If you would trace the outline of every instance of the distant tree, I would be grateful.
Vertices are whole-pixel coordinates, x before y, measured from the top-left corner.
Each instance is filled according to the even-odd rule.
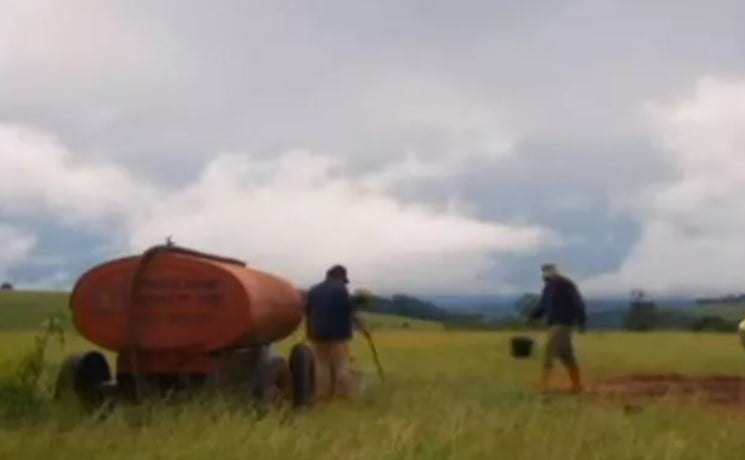
[[[646,293],[642,290],[637,289],[631,292],[631,299],[625,322],[625,329],[633,331],[643,331],[654,330],[659,326],[660,314],[655,302],[647,298]]]
[[[358,304],[361,311],[401,316],[409,318],[439,321],[444,322],[456,317],[456,314],[428,302],[409,295],[397,294],[389,298],[369,294],[366,301]]]
[[[3,282],[0,286],[0,290],[6,291],[13,290],[14,288],[12,284],[8,282]]]
[[[691,329],[698,332],[710,331],[713,332],[731,332],[737,330],[737,321],[730,321],[718,316],[705,316],[698,319],[692,324]]]

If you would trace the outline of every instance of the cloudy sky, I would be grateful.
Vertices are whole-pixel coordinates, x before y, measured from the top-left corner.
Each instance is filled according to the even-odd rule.
[[[236,257],[305,285],[315,282],[331,263],[347,264],[354,284],[387,293],[502,293],[536,289],[538,264],[555,260],[589,292],[624,293],[639,286],[653,292],[720,293],[745,290],[745,72],[745,3],[738,0],[688,1],[410,1],[214,1],[0,0],[0,278],[35,288],[66,288],[89,266],[115,256],[139,252],[171,235],[177,244]]]

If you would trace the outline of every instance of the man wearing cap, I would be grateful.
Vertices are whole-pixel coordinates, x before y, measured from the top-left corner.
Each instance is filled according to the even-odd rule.
[[[356,307],[347,287],[349,281],[345,267],[336,264],[327,271],[325,280],[311,288],[307,295],[307,336],[315,352],[316,362],[316,397],[321,400],[336,396],[348,397],[354,394],[350,347],[354,328],[359,329],[364,335],[369,333],[356,314]]]
[[[547,389],[554,360],[557,355],[568,372],[572,385],[572,391],[581,393],[582,389],[579,367],[575,355],[572,340],[572,327],[576,325],[584,332],[586,321],[585,305],[582,296],[574,282],[560,273],[554,264],[547,264],[542,266],[542,275],[544,282],[544,287],[538,308],[531,314],[531,320],[535,320],[545,315],[549,327],[541,385],[543,389]]]

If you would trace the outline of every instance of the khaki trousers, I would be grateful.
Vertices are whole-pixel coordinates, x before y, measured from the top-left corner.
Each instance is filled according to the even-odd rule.
[[[546,345],[544,361],[544,369],[548,370],[553,368],[555,358],[558,357],[564,366],[568,368],[573,368],[577,367],[577,362],[572,341],[572,330],[570,326],[560,325],[552,325],[549,329]]]
[[[347,398],[357,394],[358,375],[352,367],[351,346],[351,341],[323,342],[311,341],[316,361],[316,400],[325,400],[335,397]]]

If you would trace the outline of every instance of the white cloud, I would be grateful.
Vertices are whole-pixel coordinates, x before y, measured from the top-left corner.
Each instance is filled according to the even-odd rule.
[[[316,281],[327,267],[338,262],[347,264],[355,282],[375,289],[415,291],[470,291],[494,288],[480,284],[479,273],[493,268],[496,253],[517,253],[534,250],[553,241],[551,232],[533,226],[507,225],[477,220],[452,211],[437,210],[414,204],[403,205],[393,197],[332,173],[336,164],[321,156],[297,150],[267,162],[259,162],[247,156],[223,155],[214,159],[199,180],[186,189],[171,194],[158,201],[147,220],[137,224],[131,240],[133,249],[140,250],[173,233],[176,243],[239,256],[254,265],[283,274],[299,283],[306,284]]]
[[[482,285],[479,276],[500,269],[494,258],[501,253],[526,253],[556,241],[555,234],[532,225],[495,223],[476,219],[454,204],[441,210],[414,203],[404,204],[383,189],[369,184],[391,183],[401,179],[388,175],[397,168],[373,171],[360,177],[344,175],[344,164],[337,159],[304,151],[294,151],[263,161],[244,154],[217,155],[206,166],[197,180],[183,188],[163,190],[136,179],[118,164],[85,162],[54,138],[29,127],[0,124],[0,168],[9,175],[0,185],[0,211],[28,214],[47,213],[72,224],[97,230],[115,245],[124,243],[134,252],[162,242],[167,235],[173,235],[177,243],[246,259],[250,263],[305,284],[315,281],[329,265],[339,262],[347,264],[356,281],[375,289],[415,291],[469,291],[494,289],[494,284]]]
[[[636,141],[640,135],[636,110],[642,98],[673,95],[705,69],[742,73],[742,4],[728,0],[678,6],[675,14],[645,1],[564,6],[557,2],[474,2],[467,7],[453,3],[423,10],[405,2],[386,2],[362,9],[346,1],[322,10],[303,2],[223,2],[218,9],[208,2],[128,2],[85,0],[0,0],[0,118],[42,128],[64,140],[64,144],[39,132],[5,124],[0,141],[0,213],[12,219],[22,213],[42,221],[50,216],[105,235],[104,248],[128,247],[130,235],[141,235],[143,240],[183,231],[172,224],[181,221],[211,247],[208,235],[217,231],[193,216],[195,208],[216,219],[228,212],[228,198],[240,213],[277,206],[284,213],[291,202],[307,203],[332,216],[351,215],[369,208],[389,219],[412,222],[399,240],[408,241],[418,225],[434,221],[435,235],[450,234],[454,245],[424,241],[467,269],[451,269],[453,284],[470,282],[472,273],[490,270],[483,287],[496,290],[500,269],[473,255],[503,239],[493,223],[472,216],[520,216],[576,230],[560,254],[573,266],[600,252],[575,243],[596,236],[617,222],[605,213],[606,196],[632,189],[665,173]],[[728,212],[715,215],[710,210],[729,207],[737,173],[716,166],[734,159],[702,160],[699,151],[738,153],[726,136],[704,136],[693,121],[710,119],[714,106],[720,124],[739,123],[725,92],[708,91],[709,109],[696,103],[672,116],[673,107],[662,107],[657,118],[673,163],[689,162],[680,184],[660,184],[661,194],[638,200],[634,217],[645,221],[645,241],[689,240],[692,229],[723,238],[724,228],[741,229]],[[325,155],[287,155],[262,163],[246,156],[231,162],[226,176],[225,157],[214,159],[215,152],[233,151],[268,156],[300,147]],[[655,278],[631,261],[648,257],[641,244],[622,275],[631,284]],[[247,245],[267,241],[259,227],[257,241],[241,234],[225,248],[252,254]],[[625,252],[631,236],[607,244],[605,267]],[[694,200],[707,214],[715,233],[691,220],[688,210]],[[385,236],[383,257],[389,257],[398,241],[385,228],[373,227],[372,233]],[[437,265],[429,255],[397,259],[399,266]],[[402,204],[397,196],[439,202],[441,209]],[[505,277],[521,276],[529,260],[515,260]],[[61,242],[43,242],[42,246],[80,258]],[[259,201],[267,191],[283,191],[268,206]],[[344,223],[346,232],[362,232],[355,225]],[[618,152],[628,152],[628,167]]]
[[[64,4],[51,0],[39,0],[32,2],[21,0],[0,0],[0,7],[3,13],[0,17],[0,60],[0,64],[9,64],[5,69],[10,76],[19,71],[29,71],[26,75],[32,78],[31,82],[38,83],[44,82],[55,87],[60,84],[79,85],[75,80],[92,75],[115,77],[124,70],[130,71],[145,65],[158,65],[153,51],[160,49],[148,45],[148,38],[152,37],[149,23],[140,17],[139,24],[132,20],[137,19],[124,3],[78,0]]]
[[[36,245],[36,239],[32,236],[12,226],[0,223],[0,243],[2,246],[0,249],[0,277],[4,282],[9,271],[19,264],[25,262]]]
[[[743,204],[745,193],[745,81],[728,81],[709,78],[700,81],[694,95],[677,103],[650,105],[654,131],[672,163],[677,166],[678,179],[645,190],[636,206],[643,223],[641,239],[628,256],[620,271],[591,281],[595,288],[615,286],[624,289],[641,287],[658,292],[716,293],[745,290],[745,273],[741,267],[745,257],[745,214]]]
[[[485,103],[472,95],[467,91],[444,80],[419,72],[389,72],[378,74],[367,82],[368,89],[361,101],[368,119],[376,122],[383,135],[398,133],[402,145],[417,156],[436,154],[438,158],[454,161],[470,158],[498,158],[511,153],[517,138],[515,127],[507,127],[507,117],[503,116],[504,106]]]
[[[37,214],[41,211],[49,213],[66,222],[96,225],[108,222],[112,219],[131,219],[152,192],[146,184],[139,184],[123,169],[113,164],[83,162],[53,137],[34,129],[20,125],[0,124],[0,171],[4,172],[0,185],[0,210],[16,214]]]

